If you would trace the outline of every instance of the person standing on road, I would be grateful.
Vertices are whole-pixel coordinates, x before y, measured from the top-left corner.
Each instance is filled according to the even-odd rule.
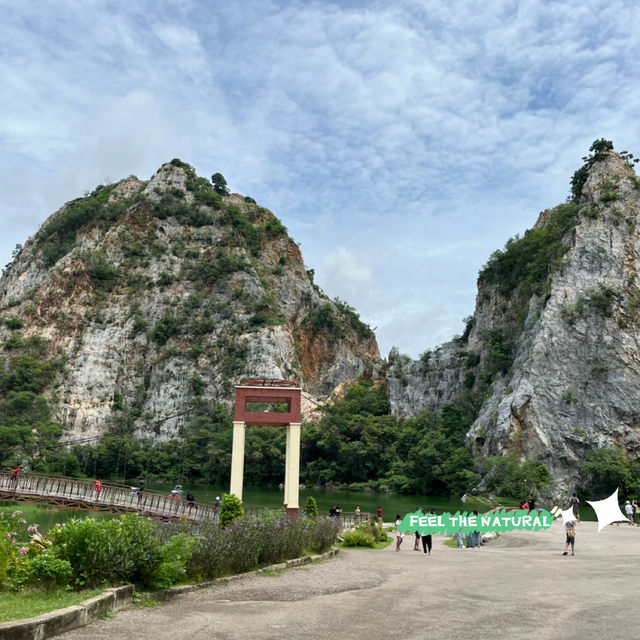
[[[421,549],[419,549],[421,537],[419,530],[416,530],[415,534],[414,551],[418,551]],[[425,514],[426,512],[425,508],[424,507],[422,508],[418,508],[417,511],[418,514]]]
[[[482,538],[480,530],[475,530],[467,535],[467,543],[468,547],[473,547],[480,548],[481,544],[481,538]],[[477,510],[473,510],[473,514],[476,518],[476,523],[479,515]]]
[[[625,512],[629,521],[629,525],[633,527],[634,521],[634,509],[629,500],[627,500],[625,504]]]
[[[565,548],[563,554],[564,556],[568,555],[568,549],[571,544],[571,555],[574,556],[575,554],[575,545],[576,525],[576,521],[569,521],[565,524],[566,536],[566,541]]]
[[[404,533],[400,529],[400,525],[402,521],[402,518],[400,514],[397,514],[395,523],[396,531],[396,552],[399,552],[404,537]]]

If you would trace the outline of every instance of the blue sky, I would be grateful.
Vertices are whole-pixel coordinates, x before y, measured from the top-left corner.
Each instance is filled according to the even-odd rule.
[[[100,183],[134,174],[147,180],[161,164],[177,156],[193,165],[201,176],[221,171],[232,190],[252,197],[282,218],[326,293],[347,300],[376,331],[383,357],[394,344],[413,357],[463,331],[462,319],[474,310],[477,273],[492,251],[533,224],[539,212],[566,199],[570,177],[595,138],[613,139],[617,149],[640,153],[640,37],[640,4],[613,0],[491,2],[479,4],[458,1],[336,2],[241,1],[235,2],[23,2],[0,0],[0,263],[8,263],[13,246],[31,236],[52,211]]]

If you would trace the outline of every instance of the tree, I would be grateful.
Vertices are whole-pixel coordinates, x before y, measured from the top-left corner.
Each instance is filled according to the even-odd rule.
[[[608,447],[589,452],[586,456],[587,460],[581,465],[580,469],[587,492],[593,497],[604,498],[610,495],[618,488],[623,496],[633,481],[630,464],[622,449],[615,447]]]
[[[221,173],[214,173],[211,178],[214,190],[221,195],[228,195],[229,193],[226,180]]]

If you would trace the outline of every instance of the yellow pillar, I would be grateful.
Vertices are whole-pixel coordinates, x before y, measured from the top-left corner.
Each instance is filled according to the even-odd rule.
[[[233,433],[232,456],[231,470],[230,493],[242,501],[244,463],[245,437],[246,426],[244,421],[233,421]]]
[[[290,456],[290,425],[287,425],[286,430],[286,438],[285,461],[285,467],[284,490],[284,506],[287,507],[288,503],[289,493],[290,489],[289,486],[290,472],[289,474]]]
[[[299,509],[299,478],[300,456],[301,423],[291,423],[287,429],[286,473],[286,480],[285,489],[289,489],[285,495],[285,501],[287,505],[287,509]]]

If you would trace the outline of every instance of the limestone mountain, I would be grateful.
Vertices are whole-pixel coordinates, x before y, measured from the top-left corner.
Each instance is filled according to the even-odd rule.
[[[379,366],[379,354],[374,334],[345,302],[330,300],[312,281],[313,272],[305,270],[300,250],[278,218],[250,198],[228,193],[223,177],[215,173],[213,184],[178,159],[163,165],[148,182],[129,177],[64,205],[19,249],[0,280],[0,354],[3,358],[2,395],[29,403],[49,401],[42,419],[60,422],[68,439],[98,436],[117,425],[132,433],[166,439],[176,436],[192,410],[194,397],[231,406],[234,385],[246,375],[298,379],[310,403],[331,393],[337,386]]]
[[[623,448],[632,460],[640,456],[640,231],[640,180],[635,174],[629,153],[615,154],[607,141],[597,141],[583,167],[573,176],[573,200],[541,213],[535,225],[520,238],[511,239],[503,251],[496,251],[479,274],[475,313],[468,320],[465,334],[414,361],[394,351],[390,354],[389,386],[391,406],[399,415],[414,415],[422,409],[438,409],[453,400],[468,407],[476,417],[466,437],[478,456],[489,456],[514,451],[522,457],[546,465],[556,479],[555,491],[572,490],[578,480],[578,467],[589,451],[611,445]]]

